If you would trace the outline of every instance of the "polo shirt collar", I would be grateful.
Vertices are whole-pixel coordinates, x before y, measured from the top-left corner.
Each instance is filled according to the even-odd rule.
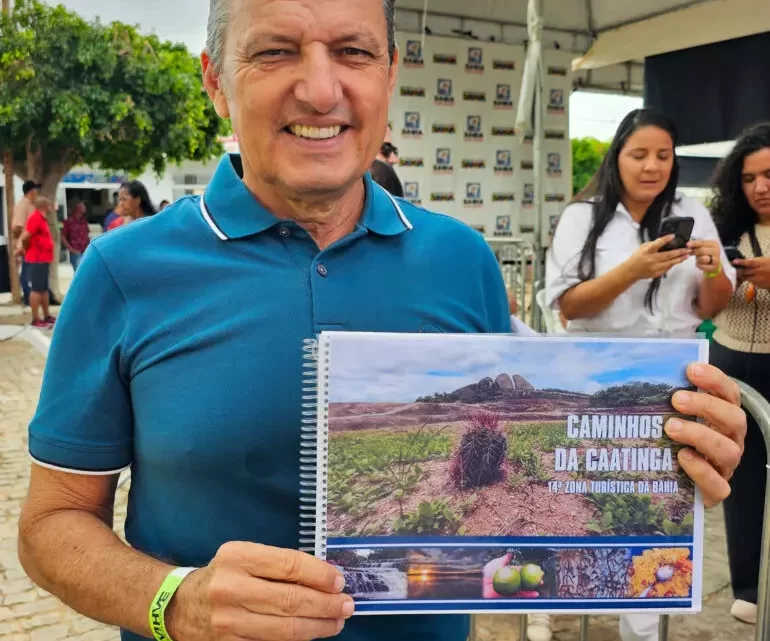
[[[201,212],[206,222],[220,240],[236,239],[260,233],[282,222],[265,208],[249,190],[242,181],[242,164],[239,154],[227,154],[221,160],[200,201]],[[379,235],[390,236],[412,229],[412,225],[404,213],[400,203],[372,180],[371,175],[367,172],[364,177],[365,195],[365,202],[360,224],[368,230]]]

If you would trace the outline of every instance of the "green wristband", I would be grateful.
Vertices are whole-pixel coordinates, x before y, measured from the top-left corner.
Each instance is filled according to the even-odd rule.
[[[166,630],[165,621],[165,612],[173,596],[184,579],[197,568],[177,568],[168,574],[154,598],[151,604],[149,612],[149,621],[150,629],[156,641],[173,641]]]
[[[706,278],[714,278],[720,274],[722,273],[722,266],[721,261],[720,263],[716,270],[715,270],[711,272],[707,272],[704,274]]]

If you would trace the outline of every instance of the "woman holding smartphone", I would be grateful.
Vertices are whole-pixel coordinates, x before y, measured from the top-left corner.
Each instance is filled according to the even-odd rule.
[[[675,153],[677,131],[669,119],[651,109],[633,110],[622,121],[598,172],[588,187],[565,210],[560,218],[546,263],[546,302],[566,316],[568,331],[634,335],[693,334],[704,319],[712,318],[728,304],[734,288],[735,270],[726,259],[716,228],[707,209],[696,201],[677,193],[678,164]],[[658,641],[657,616],[642,614],[621,616],[620,630],[623,641]],[[659,237],[662,221],[673,217],[690,218],[683,225],[692,225],[692,238],[674,250],[664,247],[675,239],[672,234]]]
[[[749,384],[770,399],[770,264],[770,122],[750,127],[739,137],[733,149],[720,165],[715,178],[715,195],[711,207],[723,243],[734,248],[733,253],[743,257],[733,261],[737,268],[739,285],[726,309],[713,320],[716,327],[711,352],[711,362],[728,374]],[[759,569],[764,516],[763,512],[767,458],[764,440],[755,420],[749,415],[744,455],[731,481],[732,494],[724,503],[729,564],[735,601],[730,612],[734,617],[748,623],[756,623]]]

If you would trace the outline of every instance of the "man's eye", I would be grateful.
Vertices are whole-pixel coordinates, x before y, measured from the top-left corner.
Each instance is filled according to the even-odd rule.
[[[259,53],[257,57],[280,57],[287,54],[287,50],[279,49],[269,49],[271,50],[266,50]]]
[[[370,56],[369,52],[364,50],[352,47],[347,47],[342,49],[342,53],[347,56]]]

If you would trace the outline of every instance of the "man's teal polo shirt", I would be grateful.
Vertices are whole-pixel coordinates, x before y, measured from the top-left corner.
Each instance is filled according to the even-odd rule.
[[[327,329],[409,332],[510,332],[507,298],[498,264],[480,234],[453,219],[393,200],[366,175],[364,212],[354,232],[322,252],[298,225],[277,219],[257,202],[239,178],[239,157],[224,157],[203,197],[186,197],[161,213],[110,232],[95,240],[86,252],[59,316],[47,363],[39,406],[29,430],[30,453],[40,464],[82,472],[114,473],[131,465],[132,479],[126,527],[127,540],[141,552],[183,566],[205,566],[226,541],[243,540],[289,548],[299,547],[299,476],[303,340]],[[354,617],[339,638],[346,641],[464,640],[468,630],[464,616]],[[123,639],[139,638],[124,631]]]

